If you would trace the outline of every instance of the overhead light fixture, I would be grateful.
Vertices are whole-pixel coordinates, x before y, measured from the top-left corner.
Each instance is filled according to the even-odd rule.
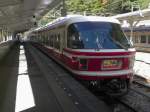
[[[43,4],[45,5],[49,5],[52,1],[53,0],[43,0]]]

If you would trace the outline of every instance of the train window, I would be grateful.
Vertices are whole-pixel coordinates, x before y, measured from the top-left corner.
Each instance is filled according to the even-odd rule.
[[[146,36],[145,35],[141,35],[141,43],[146,43]]]
[[[46,45],[48,45],[49,39],[48,34],[46,37]]]
[[[60,49],[60,35],[59,33],[56,37],[56,48],[59,49]]]
[[[53,45],[56,49],[56,35],[54,35],[53,38]]]
[[[43,40],[43,32],[41,35],[41,39],[42,45],[44,41]]]
[[[113,49],[127,48],[131,47],[131,45],[127,38],[124,34],[122,30],[121,29],[120,25],[114,23],[102,22],[78,22],[80,23],[75,23],[70,25],[68,28],[67,41],[67,45],[69,48],[78,49]]]
[[[46,40],[44,31],[43,34],[43,44],[45,44],[45,40]]]
[[[53,35],[51,35],[50,38],[50,46],[53,47]]]
[[[54,47],[57,49],[61,48],[60,47],[60,35],[58,34],[59,35],[55,35],[54,40]]]
[[[38,41],[41,42],[40,39],[40,34],[38,34]]]
[[[45,44],[48,45],[48,36],[46,31],[45,34]]]
[[[148,42],[150,45],[150,34],[148,37]]]
[[[48,36],[48,46],[50,46],[50,36]]]
[[[46,36],[47,40],[46,45],[49,45],[49,36],[47,31],[47,38]]]
[[[57,47],[57,35],[55,35],[55,40],[54,38],[55,42],[54,40],[55,44],[54,43],[55,47],[56,49]]]
[[[48,31],[48,46],[50,46],[50,42],[51,36],[50,38],[50,33]]]

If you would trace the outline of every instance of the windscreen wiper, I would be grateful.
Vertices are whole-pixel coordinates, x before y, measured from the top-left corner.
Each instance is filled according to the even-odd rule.
[[[121,47],[126,50],[128,50],[128,47],[126,47],[119,42],[113,39],[112,38],[113,42],[114,42]]]

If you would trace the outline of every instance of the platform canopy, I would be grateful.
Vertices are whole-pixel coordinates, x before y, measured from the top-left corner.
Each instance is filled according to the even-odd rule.
[[[147,8],[147,9],[135,11],[127,13],[121,14],[119,14],[111,17],[118,19],[121,23],[122,22],[125,20],[129,23],[131,32],[130,36],[130,40],[132,41],[133,33],[133,28],[136,27],[137,24],[141,21],[146,20],[150,20],[150,8]]]
[[[111,17],[116,18],[118,19],[121,20],[135,21],[149,20],[150,18],[150,8],[147,9],[141,10],[140,10],[132,12],[121,14],[119,14]]]
[[[35,22],[37,21],[50,10],[54,8],[56,5],[60,4],[62,0],[0,0],[0,28],[6,29],[4,28],[6,28],[12,31],[13,32],[21,32],[29,29],[35,25],[36,24]]]

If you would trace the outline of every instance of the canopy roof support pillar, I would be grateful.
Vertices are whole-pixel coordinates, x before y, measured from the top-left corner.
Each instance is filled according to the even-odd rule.
[[[130,25],[130,41],[133,42],[133,30],[135,26],[140,22],[138,21],[128,20],[128,22]]]

